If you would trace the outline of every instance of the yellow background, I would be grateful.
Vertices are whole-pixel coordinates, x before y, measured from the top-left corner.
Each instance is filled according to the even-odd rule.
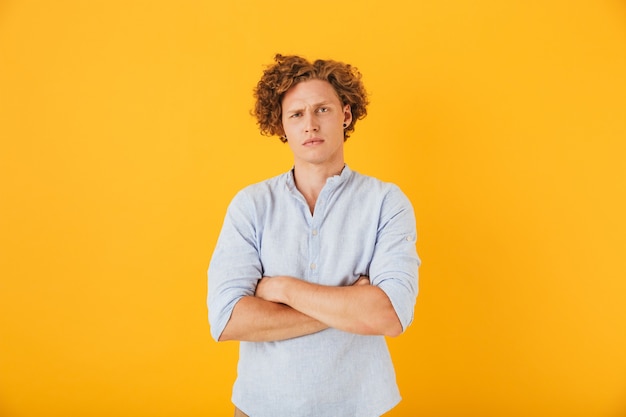
[[[210,339],[205,306],[205,273],[228,201],[239,188],[290,169],[292,155],[278,139],[261,137],[250,114],[252,88],[276,52],[343,60],[360,68],[371,95],[369,114],[346,144],[347,160],[352,169],[398,183],[415,205],[419,231],[418,249],[423,261],[415,324],[402,337],[389,340],[404,400],[389,416],[626,417],[626,7],[623,1],[594,0],[582,1],[318,1],[5,1],[0,6],[0,417],[94,416],[151,417],[231,415],[230,392],[235,375],[237,343],[218,344]]]

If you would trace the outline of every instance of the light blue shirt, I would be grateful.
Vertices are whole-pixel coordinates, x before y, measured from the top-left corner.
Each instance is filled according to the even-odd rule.
[[[404,329],[411,323],[418,289],[418,269],[420,261],[416,252],[416,230],[413,209],[408,199],[397,186],[358,173],[345,166],[340,175],[329,178],[317,199],[313,216],[301,193],[296,188],[292,171],[247,187],[238,193],[231,202],[208,271],[208,305],[212,336],[217,340],[228,322],[234,306],[242,296],[254,295],[257,282],[263,276],[288,275],[321,285],[342,286],[351,285],[362,275],[369,275],[370,283],[379,287],[388,295]],[[277,342],[241,342],[237,376],[231,401],[250,417],[379,417],[401,401],[395,374],[384,336],[362,336],[330,328],[314,334]]]

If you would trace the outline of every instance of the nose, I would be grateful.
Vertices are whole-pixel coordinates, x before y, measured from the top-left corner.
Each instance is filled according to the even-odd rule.
[[[319,125],[314,113],[310,112],[306,112],[305,115],[305,131],[308,132],[317,132],[319,129]]]

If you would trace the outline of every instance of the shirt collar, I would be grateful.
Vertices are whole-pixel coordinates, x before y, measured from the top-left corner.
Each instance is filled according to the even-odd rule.
[[[340,173],[328,178],[326,184],[328,186],[336,187],[348,180],[352,174],[352,171],[347,164],[344,164],[344,167]],[[295,183],[294,170],[294,166],[286,175],[286,185],[288,189],[292,190],[296,189]]]

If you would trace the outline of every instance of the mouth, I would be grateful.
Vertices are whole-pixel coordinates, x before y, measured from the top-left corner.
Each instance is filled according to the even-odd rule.
[[[303,144],[303,146],[314,146],[322,144],[324,141],[323,139],[319,138],[309,138],[311,139],[307,139]]]

